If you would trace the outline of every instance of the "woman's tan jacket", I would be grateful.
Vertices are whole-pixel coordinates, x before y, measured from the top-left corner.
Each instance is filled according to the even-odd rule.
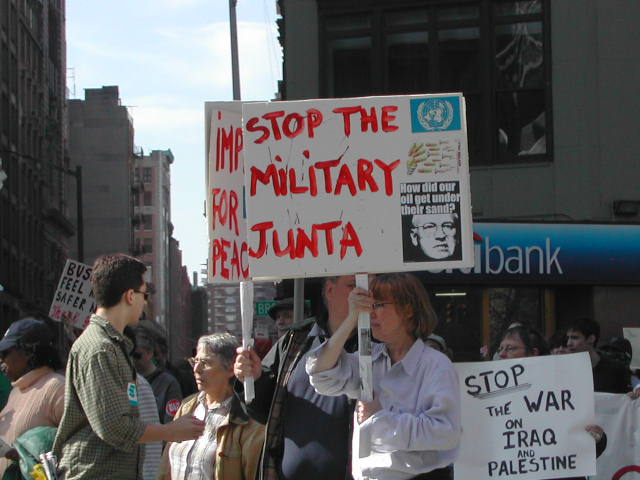
[[[264,440],[265,426],[249,418],[244,407],[238,398],[234,396],[232,399],[229,413],[217,429],[216,436],[217,446],[213,480],[254,480],[259,461]],[[192,413],[198,405],[198,393],[185,398],[173,419],[178,418],[183,415]],[[171,442],[165,447],[158,476],[158,480],[171,480],[168,452]]]

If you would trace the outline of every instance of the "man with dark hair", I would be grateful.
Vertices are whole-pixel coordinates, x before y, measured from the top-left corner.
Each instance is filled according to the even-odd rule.
[[[305,368],[306,359],[311,349],[319,345],[337,329],[349,313],[348,296],[355,286],[355,276],[349,275],[324,279],[323,296],[327,312],[311,324],[294,325],[281,337],[261,363],[256,351],[238,349],[239,354],[234,365],[234,372],[241,381],[247,375],[255,378],[255,399],[246,406],[250,416],[261,423],[266,423],[266,437],[257,477],[261,480],[289,479],[324,480],[341,480],[350,478],[350,455],[351,429],[354,404],[345,396],[326,396],[318,394],[310,384]],[[357,340],[354,335],[344,348],[353,353],[357,348]]]
[[[596,347],[600,334],[600,326],[593,320],[586,318],[579,318],[568,324],[566,337],[567,341],[567,349],[569,353],[583,352],[588,352],[590,357],[593,373],[594,391],[600,392],[617,393],[626,393],[631,390],[630,383],[630,375],[628,370],[622,365],[608,359],[604,356],[597,352]]]
[[[60,478],[67,480],[98,478],[111,478],[124,480],[140,478],[142,459],[139,444],[158,441],[179,441],[197,438],[203,433],[204,423],[188,415],[166,425],[146,424],[139,419],[136,372],[129,354],[134,344],[122,334],[125,326],[137,324],[150,292],[143,278],[146,268],[138,259],[122,254],[100,256],[94,264],[91,278],[97,309],[85,331],[74,343],[69,354],[66,374],[64,412],[52,450],[59,459]]]

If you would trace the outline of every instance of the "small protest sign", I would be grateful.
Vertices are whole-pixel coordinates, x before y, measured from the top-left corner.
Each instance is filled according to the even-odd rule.
[[[247,230],[249,263],[252,277],[305,277],[367,272],[380,272],[469,267],[473,265],[473,256],[465,111],[464,98],[459,94],[439,94],[243,104],[245,179],[247,202]]]
[[[221,283],[242,281],[249,278],[249,265],[247,255],[246,226],[243,187],[244,183],[243,158],[243,136],[241,110],[241,102],[205,102],[206,142],[206,214],[209,234],[208,281]]]
[[[52,302],[48,316],[57,321],[64,321],[77,328],[84,329],[88,323],[90,315],[94,312],[96,307],[92,290],[90,278],[92,267],[88,265],[69,259],[67,259]]]
[[[584,352],[578,354],[524,358],[508,360],[456,364],[460,382],[463,433],[459,456],[454,466],[455,479],[483,478],[488,479],[545,479],[591,475],[595,473],[595,442],[584,427],[594,423],[594,399],[591,366],[588,354]]]

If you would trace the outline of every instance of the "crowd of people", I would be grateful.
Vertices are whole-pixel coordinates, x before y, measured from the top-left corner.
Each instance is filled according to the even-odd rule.
[[[30,478],[13,444],[36,427],[46,427],[56,434],[41,442],[43,452],[51,450],[57,459],[58,478],[68,480],[95,478],[123,479],[310,480],[317,479],[450,480],[462,433],[459,382],[446,339],[433,332],[438,320],[423,284],[409,273],[375,275],[367,291],[356,287],[354,275],[325,278],[322,289],[325,310],[319,315],[293,322],[293,299],[282,299],[269,312],[278,329],[278,341],[264,356],[252,348],[242,348],[237,338],[221,331],[200,337],[189,360],[190,374],[166,361],[166,342],[139,319],[152,291],[143,278],[147,267],[135,258],[116,253],[96,259],[91,278],[97,308],[85,330],[73,340],[64,373],[47,321],[30,317],[14,322],[0,341],[0,359],[3,371],[13,387],[0,414],[0,475],[3,479]],[[618,338],[599,349],[600,326],[590,319],[578,319],[568,324],[565,336],[554,346],[536,329],[520,323],[511,325],[496,338],[493,348],[482,348],[484,360],[516,358],[587,351],[591,362],[595,392],[630,393],[638,380],[629,372],[630,344]],[[372,332],[373,398],[362,398],[357,349],[358,315],[369,312]],[[607,435],[599,425],[585,425],[585,429],[594,439],[598,456],[606,448]],[[254,378],[255,398],[244,403],[243,380]]]

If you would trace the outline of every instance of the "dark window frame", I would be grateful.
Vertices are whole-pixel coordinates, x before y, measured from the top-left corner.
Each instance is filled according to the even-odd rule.
[[[470,144],[470,166],[479,167],[520,164],[553,163],[553,113],[551,71],[552,67],[551,44],[550,0],[540,0],[541,13],[494,16],[494,6],[499,4],[516,3],[510,0],[463,0],[455,2],[440,0],[400,0],[392,3],[379,0],[318,0],[319,34],[319,52],[320,98],[333,98],[333,90],[328,77],[331,68],[328,63],[330,59],[329,46],[332,40],[343,38],[371,37],[371,88],[357,96],[389,94],[386,66],[389,62],[386,57],[385,38],[392,33],[416,32],[416,24],[402,26],[384,27],[385,14],[392,11],[428,9],[427,21],[421,25],[427,28],[428,36],[429,86],[438,85],[438,56],[437,35],[439,31],[452,28],[478,27],[480,31],[479,47],[480,75],[477,88],[463,90],[466,97],[474,96],[479,102],[481,120],[489,117],[490,121],[480,121],[478,126],[479,150],[474,153]],[[496,26],[527,22],[542,22],[543,51],[542,84],[532,90],[542,92],[545,102],[544,109],[546,152],[539,154],[523,154],[504,159],[500,159],[498,135],[498,95],[508,89],[498,87],[495,59],[496,47]],[[332,33],[327,31],[327,21],[347,15],[370,15],[370,28],[361,28]],[[479,18],[439,21],[436,13],[441,7],[479,6]],[[427,93],[438,93],[446,91],[438,88],[429,88]],[[519,88],[517,92],[526,92],[528,88]]]

